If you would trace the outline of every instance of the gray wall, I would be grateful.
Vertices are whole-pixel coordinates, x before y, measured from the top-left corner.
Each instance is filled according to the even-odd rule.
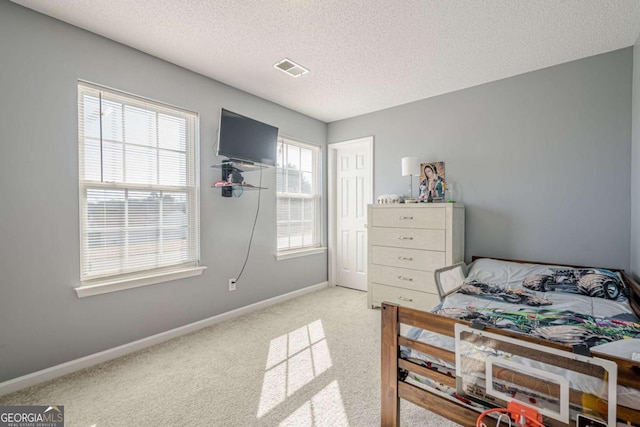
[[[632,119],[632,165],[631,188],[631,270],[636,278],[640,279],[640,37],[633,48],[633,70]]]
[[[265,171],[264,179],[269,190],[264,192],[251,257],[237,291],[229,294],[227,280],[238,275],[246,251],[257,200],[257,192],[246,193],[242,198],[221,198],[220,191],[209,187],[221,174],[208,166],[219,160],[212,154],[221,106],[279,127],[282,134],[325,147],[326,143],[326,124],[111,41],[5,1],[0,1],[0,248],[0,382],[41,369],[327,280],[327,255],[316,255],[279,262],[275,260],[275,170]],[[76,83],[80,78],[200,112],[201,150],[201,262],[208,268],[202,276],[78,300],[73,288],[79,284],[79,232]],[[258,180],[256,171],[246,178]]]
[[[466,258],[476,255],[629,268],[630,226],[632,48],[627,48],[381,111],[329,124],[329,143],[370,135],[375,136],[375,194],[405,193],[409,178],[401,176],[401,157],[418,156],[422,161],[446,161],[447,178],[462,189],[461,201],[466,204]]]

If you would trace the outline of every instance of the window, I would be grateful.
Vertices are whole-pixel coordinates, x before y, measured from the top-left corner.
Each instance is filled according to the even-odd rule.
[[[320,247],[320,198],[318,190],[318,179],[319,148],[280,137],[277,148],[277,249],[279,254],[290,251]]]
[[[198,114],[87,83],[79,82],[78,87],[80,212],[81,220],[81,280],[83,286],[118,280],[130,280],[137,277],[167,274],[197,266],[199,257],[197,154]]]

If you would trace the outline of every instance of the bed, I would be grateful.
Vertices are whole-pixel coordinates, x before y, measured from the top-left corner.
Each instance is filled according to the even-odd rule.
[[[582,267],[474,257],[462,288],[443,298],[443,302],[430,313],[387,303],[382,304],[381,353],[381,426],[398,426],[400,417],[400,399],[405,399],[464,426],[475,426],[479,414],[490,402],[472,399],[460,394],[460,375],[456,376],[456,350],[453,339],[462,337],[455,329],[482,330],[484,334],[512,341],[491,345],[517,359],[517,354],[523,354],[544,370],[551,371],[549,363],[558,366],[558,378],[567,384],[572,415],[564,422],[545,417],[545,426],[575,426],[575,413],[583,413],[594,408],[589,401],[601,400],[597,384],[608,379],[613,385],[608,394],[618,394],[609,413],[618,420],[618,425],[640,425],[640,285],[623,271],[614,271],[620,282],[620,287],[599,286],[609,281],[588,279],[595,273],[612,273]],[[561,388],[544,380],[521,375],[513,368],[509,377],[510,396],[532,396],[532,390]],[[589,368],[596,359],[617,366],[617,378]],[[543,346],[546,352],[573,353],[576,361],[564,360],[551,354],[522,347],[525,343],[529,346]],[[569,287],[567,277],[581,284],[578,289]],[[535,319],[535,323],[520,321],[525,317]],[[478,382],[484,387],[494,381]],[[473,340],[487,339],[481,335]],[[546,396],[552,406],[554,400]],[[493,403],[500,406],[499,400]]]

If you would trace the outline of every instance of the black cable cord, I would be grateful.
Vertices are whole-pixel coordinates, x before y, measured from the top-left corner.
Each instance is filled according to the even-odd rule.
[[[238,283],[243,273],[247,263],[250,253],[256,225],[260,208],[262,181],[263,168],[264,167],[260,166],[260,177],[258,191],[259,189],[257,207],[253,225],[246,256],[244,263],[240,272],[236,279],[236,283]]]

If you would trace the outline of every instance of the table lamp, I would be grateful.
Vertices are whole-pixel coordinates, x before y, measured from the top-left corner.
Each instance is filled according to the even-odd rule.
[[[410,192],[409,197],[413,198],[412,184],[413,182],[413,176],[420,176],[420,163],[417,157],[404,157],[401,159],[402,165],[402,176],[410,176]]]

